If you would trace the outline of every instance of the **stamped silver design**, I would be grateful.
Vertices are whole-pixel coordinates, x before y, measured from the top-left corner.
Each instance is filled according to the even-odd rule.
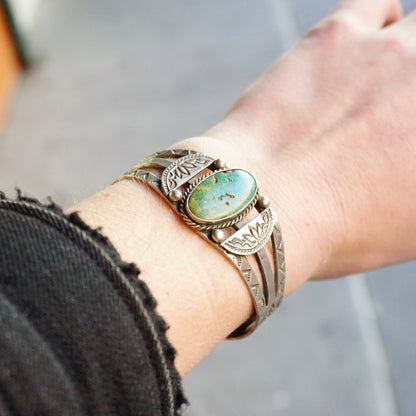
[[[221,244],[222,247],[233,254],[242,255],[248,255],[253,254],[261,250],[267,243],[273,232],[275,221],[275,216],[271,208],[267,208],[252,220],[233,234]]]
[[[161,179],[161,185],[163,192],[167,195],[173,190],[188,182],[196,175],[201,172],[213,163],[215,159],[205,155],[199,153],[195,154],[191,154],[183,157],[170,164],[163,172]]]

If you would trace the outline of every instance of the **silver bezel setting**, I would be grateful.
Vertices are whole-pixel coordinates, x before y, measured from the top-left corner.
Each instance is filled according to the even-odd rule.
[[[253,175],[249,172],[243,169],[238,169],[246,172],[252,176],[255,182],[255,191],[253,196],[246,206],[241,212],[241,210],[234,214],[214,221],[206,221],[196,217],[190,212],[188,205],[189,198],[193,190],[202,182],[206,179],[218,173],[236,169],[224,168],[222,169],[217,169],[202,176],[190,184],[179,204],[179,211],[182,217],[187,224],[196,229],[202,231],[208,231],[216,229],[228,228],[237,223],[247,215],[254,207],[258,199],[259,193],[257,182]]]

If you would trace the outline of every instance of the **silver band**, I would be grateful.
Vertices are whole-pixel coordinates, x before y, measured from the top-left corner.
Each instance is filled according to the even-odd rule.
[[[161,194],[182,217],[184,221],[224,255],[237,267],[249,290],[255,307],[255,312],[251,318],[229,335],[227,339],[237,339],[249,336],[279,305],[283,298],[285,282],[285,266],[283,242],[280,227],[275,214],[269,205],[268,198],[259,194],[255,180],[251,193],[241,208],[234,213],[224,217],[204,219],[195,215],[188,205],[191,196],[200,184],[213,187],[220,175],[238,175],[238,173],[252,177],[248,172],[236,169],[228,169],[223,159],[215,159],[194,150],[168,149],[151,155],[117,179],[114,183],[124,179],[130,179],[144,181]],[[247,258],[250,254],[257,263],[261,277],[261,284]],[[274,262],[270,262],[266,247],[270,240]],[[245,222],[248,213],[255,209],[259,212],[257,216]],[[227,192],[225,197],[236,198]],[[227,177],[228,182],[234,181]],[[222,199],[222,195],[217,199]]]

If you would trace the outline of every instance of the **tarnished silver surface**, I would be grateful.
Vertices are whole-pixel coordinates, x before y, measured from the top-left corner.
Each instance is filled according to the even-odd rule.
[[[279,306],[283,298],[286,278],[286,268],[284,251],[284,247],[281,229],[277,220],[274,228],[271,239],[272,243],[275,275],[276,287],[275,299],[270,306],[270,313]]]
[[[259,251],[255,253],[255,257],[258,263],[263,281],[263,289],[266,305],[270,305],[272,297],[274,296],[275,290],[275,282],[272,263],[270,261],[266,249],[263,248]]]
[[[153,158],[155,159],[151,159],[147,160],[140,164],[136,166],[136,169],[144,168],[155,167],[167,168],[171,163],[172,162],[167,159],[159,158]]]
[[[262,195],[258,203],[259,193],[257,186],[254,198],[239,212],[229,218],[222,218],[219,222],[202,224],[195,221],[186,209],[187,199],[192,191],[203,180],[220,171],[226,170],[225,161],[212,158],[196,151],[177,149],[170,149],[152,154],[119,178],[115,182],[125,179],[139,180],[148,184],[161,194],[168,202],[182,217],[186,223],[192,227],[205,239],[214,246],[235,265],[247,286],[253,300],[255,312],[251,318],[229,335],[227,339],[237,339],[245,337],[252,333],[280,304],[284,294],[285,276],[285,266],[283,242],[280,228],[275,214],[269,206],[268,198]],[[255,208],[259,213],[256,217],[247,223],[243,221],[246,215]],[[249,258],[256,262],[260,272],[261,280],[259,280],[250,263]],[[266,245],[271,240],[271,251],[273,260],[271,263]],[[226,237],[225,230],[232,234]]]
[[[185,156],[170,164],[162,173],[161,182],[162,189],[167,196],[171,191],[179,187],[187,182],[205,169],[216,160],[212,158],[199,153],[194,155],[193,154]]]
[[[265,246],[271,236],[272,235],[275,221],[275,217],[271,208],[267,208],[256,217],[238,230],[221,244],[221,247],[232,253],[240,255],[248,255],[256,253]]]
[[[133,168],[127,172],[119,178],[112,183],[116,183],[124,179],[138,179],[143,181],[154,187],[158,191],[160,187],[160,180],[158,176],[157,176],[150,171]]]

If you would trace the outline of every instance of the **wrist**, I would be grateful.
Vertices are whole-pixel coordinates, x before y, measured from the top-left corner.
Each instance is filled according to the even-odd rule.
[[[200,136],[187,139],[175,144],[171,148],[181,148],[197,150],[214,157],[221,157],[227,161],[228,166],[246,169],[254,174],[258,182],[260,192],[270,198],[272,208],[276,213],[281,227],[285,247],[286,269],[286,280],[285,295],[290,294],[308,279],[314,279],[325,273],[325,266],[331,256],[333,237],[329,232],[336,227],[329,223],[330,216],[325,214],[327,210],[320,207],[318,202],[322,199],[304,197],[312,191],[304,189],[309,186],[303,175],[303,170],[282,153],[279,157],[269,155],[267,151],[263,151],[258,147],[253,150],[236,145],[237,140],[227,140],[204,136]],[[278,171],[278,178],[273,174]]]

